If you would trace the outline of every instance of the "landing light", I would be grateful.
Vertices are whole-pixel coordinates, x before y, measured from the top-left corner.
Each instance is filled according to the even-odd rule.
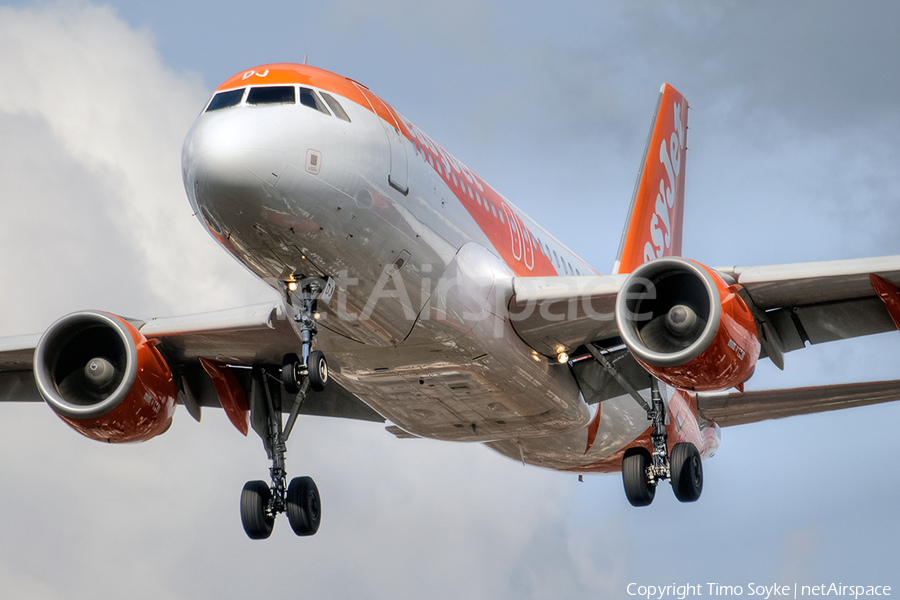
[[[569,355],[565,352],[563,351],[558,354],[557,359],[559,363],[564,363],[568,362],[569,358]]]
[[[313,314],[313,318],[318,321],[321,317],[321,314],[318,312],[314,312]]]
[[[298,283],[295,281],[292,281],[288,282],[288,289],[292,292],[296,291],[298,288]]]

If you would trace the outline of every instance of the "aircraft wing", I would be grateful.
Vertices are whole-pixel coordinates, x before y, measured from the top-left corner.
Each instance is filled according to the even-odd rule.
[[[874,288],[870,276],[874,274],[893,285],[895,294],[900,282],[900,255],[876,258],[749,267],[731,267],[714,269],[730,284],[739,284],[735,288],[754,312],[764,353],[782,368],[781,353],[801,349],[807,342],[814,344],[889,331],[897,328],[886,305]],[[616,298],[628,275],[603,276],[516,278],[509,308],[512,326],[523,340],[536,351],[547,356],[554,356],[563,351],[570,353],[591,341],[610,348],[621,344],[614,316]]]
[[[513,284],[513,295],[509,304],[509,312],[512,325],[519,336],[538,353],[548,356],[556,356],[561,350],[570,353],[588,342],[604,340],[617,337],[618,332],[614,317],[615,300],[628,275],[609,275],[605,276],[575,276],[515,277]]]
[[[700,418],[723,427],[752,423],[764,420],[850,408],[900,400],[900,380],[874,382],[758,391],[742,393],[735,392],[701,393],[697,395],[698,414]]]
[[[159,339],[158,348],[183,384],[179,398],[195,418],[199,418],[198,406],[221,407],[215,387],[199,362],[201,357],[218,363],[248,367],[258,365],[281,366],[283,354],[297,351],[299,342],[279,304],[273,302],[227,310],[184,316],[151,319],[146,321],[129,320],[147,339]],[[32,372],[34,351],[41,335],[0,338],[0,401],[41,401]],[[301,410],[302,414],[333,416],[383,422],[383,418],[332,379],[324,391],[309,395]],[[249,390],[249,369],[232,369],[245,390]],[[189,390],[189,398],[185,397],[184,389]]]

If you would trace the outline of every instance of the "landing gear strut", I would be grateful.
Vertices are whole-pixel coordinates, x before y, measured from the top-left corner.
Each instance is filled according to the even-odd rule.
[[[295,283],[293,291],[286,291],[286,299],[293,312],[293,320],[301,341],[301,355],[291,354],[284,355],[282,369],[282,381],[288,393],[297,394],[304,378],[308,378],[310,387],[315,391],[323,391],[328,379],[328,371],[327,362],[322,352],[312,350],[312,340],[317,332],[317,319],[316,304],[320,298],[327,303],[334,291],[334,283],[332,279],[314,279],[302,279],[299,283]]]
[[[286,512],[293,531],[299,536],[308,536],[317,533],[321,518],[321,505],[317,487],[311,477],[297,477],[287,485],[285,463],[286,443],[309,387],[309,379],[305,376],[299,389],[286,426],[282,427],[281,397],[273,395],[271,385],[279,380],[263,369],[254,369],[252,374],[251,393],[251,420],[254,428],[263,440],[268,455],[272,463],[270,470],[270,484],[259,480],[248,482],[243,488],[241,498],[241,520],[245,531],[251,539],[264,539],[270,537],[277,514]]]
[[[667,479],[671,482],[675,496],[680,502],[694,502],[701,496],[703,482],[702,465],[698,450],[692,443],[681,442],[674,445],[670,454],[667,448],[667,437],[665,423],[666,408],[659,391],[657,379],[651,378],[651,406],[644,405],[647,409],[648,420],[652,421],[653,431],[651,438],[653,453],[648,452],[645,448],[628,448],[623,458],[622,468],[623,482],[627,499],[635,507],[648,506],[652,501],[659,481]]]
[[[317,486],[311,477],[296,477],[287,485],[285,462],[286,444],[309,390],[322,391],[328,380],[328,366],[323,352],[312,350],[312,340],[317,332],[315,306],[317,300],[333,291],[332,280],[304,280],[302,289],[285,295],[288,303],[295,311],[293,319],[301,340],[301,355],[288,354],[283,357],[280,378],[261,368],[255,368],[252,373],[251,394],[251,424],[262,439],[268,456],[272,463],[270,470],[270,485],[263,481],[250,481],[243,488],[241,499],[241,520],[246,533],[252,539],[264,539],[270,537],[277,514],[286,512],[292,529],[298,536],[310,536],[317,532],[321,518],[321,503]],[[282,425],[281,393],[279,383],[295,398],[286,425]]]
[[[670,455],[667,449],[667,438],[665,420],[667,410],[659,390],[659,381],[654,377],[650,378],[651,406],[644,399],[616,367],[615,363],[597,346],[588,343],[587,349],[601,367],[611,375],[646,412],[648,420],[652,422],[653,431],[651,435],[652,453],[642,447],[628,448],[623,456],[622,473],[626,497],[634,507],[648,506],[652,501],[659,481],[669,479],[676,497],[680,502],[693,502],[701,496],[703,480],[702,465],[698,450],[692,443],[682,442],[675,444]]]

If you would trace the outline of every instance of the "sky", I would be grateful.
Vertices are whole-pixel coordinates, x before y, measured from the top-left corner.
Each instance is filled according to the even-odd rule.
[[[0,335],[35,334],[74,309],[99,309],[139,318],[214,310],[274,299],[271,293],[218,248],[192,215],[180,181],[182,139],[214,88],[233,74],[265,62],[308,62],[361,81],[601,272],[612,267],[659,87],[667,80],[690,101],[683,254],[711,266],[774,264],[900,254],[900,76],[900,5],[895,3],[682,1],[547,2],[486,0],[428,3],[417,0],[333,0],[329,2],[122,2],[0,2]],[[377,424],[310,417],[300,420],[289,443],[288,473],[314,476],[324,502],[321,530],[312,538],[296,538],[282,517],[269,541],[252,543],[239,525],[239,497],[244,481],[267,478],[268,463],[260,440],[238,434],[220,411],[206,410],[198,424],[180,407],[169,433],[141,445],[105,446],[78,436],[43,405],[0,405],[0,597],[41,599],[126,597],[165,600],[248,596],[388,598],[628,598],[628,584],[728,586],[841,584],[899,586],[900,478],[890,426],[900,420],[900,406],[893,404],[728,428],[716,457],[704,462],[705,492],[696,504],[679,504],[665,485],[648,509],[629,507],[618,476],[584,477],[525,467],[477,445],[396,439]],[[895,332],[788,353],[784,373],[763,361],[748,390],[896,378],[900,337]]]

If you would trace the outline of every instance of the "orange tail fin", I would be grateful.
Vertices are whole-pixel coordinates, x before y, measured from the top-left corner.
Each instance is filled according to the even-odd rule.
[[[681,250],[688,103],[681,94],[668,84],[664,84],[661,88],[654,121],[651,129],[631,204],[628,221],[623,232],[613,273],[629,273],[644,262],[664,256],[680,256]]]

